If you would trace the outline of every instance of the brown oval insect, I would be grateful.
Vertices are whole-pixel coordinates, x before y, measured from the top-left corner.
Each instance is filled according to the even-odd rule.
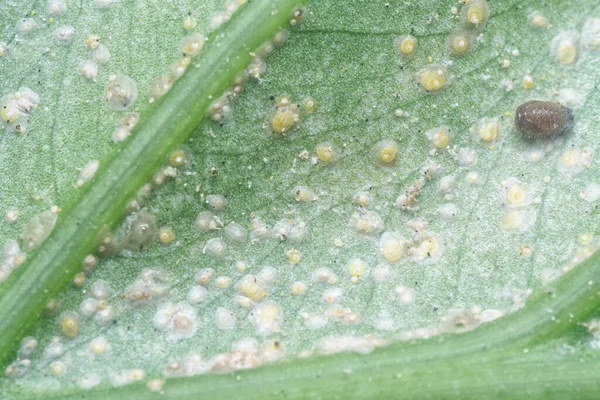
[[[528,139],[537,138],[550,138],[570,130],[573,126],[574,117],[571,109],[565,107],[559,104],[545,101],[533,100],[521,104],[517,109],[515,117],[515,125],[519,132]]]

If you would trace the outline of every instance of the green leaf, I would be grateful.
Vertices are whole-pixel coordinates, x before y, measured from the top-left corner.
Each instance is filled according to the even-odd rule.
[[[181,24],[189,10],[199,20],[199,32],[207,33],[211,17],[222,4],[136,4],[124,1],[102,11],[85,2],[68,2],[69,10],[52,23],[34,16],[40,28],[21,41],[12,40],[18,19],[32,10],[32,6],[0,5],[4,39],[11,44],[0,62],[4,94],[26,85],[40,94],[40,107],[32,113],[27,134],[3,133],[0,173],[8,183],[0,196],[1,205],[20,209],[18,222],[0,224],[1,240],[16,239],[29,219],[56,204],[62,208],[52,234],[0,287],[0,352],[9,362],[20,338],[30,333],[39,343],[27,372],[1,381],[8,397],[149,397],[148,380],[165,379],[162,397],[264,397],[283,393],[292,398],[456,397],[561,398],[575,391],[588,398],[598,391],[597,350],[583,324],[598,315],[598,262],[594,256],[556,281],[548,279],[572,268],[596,250],[598,218],[595,132],[598,128],[597,53],[587,47],[595,37],[582,34],[575,64],[561,67],[551,51],[553,38],[571,29],[581,33],[589,18],[600,17],[600,6],[591,0],[572,5],[561,1],[492,2],[486,24],[472,31],[472,49],[458,57],[447,48],[450,34],[465,27],[461,14],[467,6],[451,1],[334,2],[315,0],[308,4],[304,24],[291,30],[289,41],[269,58],[262,78],[244,83],[244,92],[231,102],[231,115],[219,122],[202,120],[208,107],[252,59],[249,52],[268,40],[285,21],[296,2],[276,2],[280,12],[270,16],[268,2],[252,1],[210,37],[201,55],[164,98],[148,106],[147,87],[177,59],[177,44],[186,35]],[[142,252],[124,250],[102,259],[81,288],[63,289],[92,247],[99,229],[122,220],[125,205],[195,126],[199,126],[182,147],[187,157],[176,178],[154,187],[143,211],[130,215],[128,224],[149,214],[158,227],[171,227],[177,239],[169,245],[154,244]],[[517,106],[531,99],[569,102],[576,120],[572,131],[548,140],[526,141],[513,125]],[[141,113],[140,123],[122,147],[110,144],[110,136],[124,114],[103,106],[104,85],[111,73],[131,75],[141,94],[133,107]],[[78,337],[66,338],[57,326],[60,316],[36,319],[46,301],[61,292],[62,312],[78,312],[83,301],[98,295],[98,279],[108,283],[110,319],[80,317]],[[254,232],[241,243],[233,242],[224,229],[198,233],[194,222],[212,193],[225,196],[228,206],[215,213],[225,226],[233,221]],[[76,70],[89,51],[81,43],[90,32],[99,35],[112,54],[95,82],[86,81]],[[299,105],[299,124],[282,137],[270,131],[277,100],[284,96]],[[448,73],[450,84],[438,93],[426,93],[419,87],[418,72],[440,64]],[[144,283],[169,292],[149,301],[131,302],[133,284],[149,269],[161,272]],[[403,258],[388,266],[380,248],[381,231],[392,232],[404,241]],[[156,320],[170,303],[193,325],[189,335]],[[500,139],[490,145],[475,139],[481,118],[499,118]],[[450,148],[434,152],[425,132],[442,125],[451,128]],[[356,230],[356,217],[379,215],[385,228],[365,236]],[[397,159],[387,166],[377,161],[375,151],[381,141],[397,142]],[[58,46],[50,33],[63,23],[75,26],[76,38],[69,46]],[[91,160],[101,160],[94,179],[75,190],[77,170]],[[395,40],[410,33],[418,40],[411,59],[397,55]],[[205,268],[215,270],[210,282],[195,292],[201,303],[183,306]],[[57,335],[67,351],[55,360],[42,353]],[[397,198],[412,188],[419,201],[407,210],[397,206]],[[507,191],[516,184],[527,194],[523,206],[509,202]],[[334,148],[334,162],[320,161],[315,148],[324,143]],[[282,357],[283,362],[233,374],[178,377],[256,367]],[[537,30],[527,20],[537,9],[551,25]],[[366,269],[353,283],[348,264],[358,257]],[[102,336],[111,348],[97,355],[89,347]],[[67,371],[57,378],[49,373],[53,361],[62,361]],[[365,191],[371,202],[362,210],[352,199]],[[122,386],[138,368],[144,372],[143,381]],[[367,352],[386,344],[370,354],[317,355],[345,350]],[[258,275],[260,288],[235,285]],[[500,313],[511,314],[459,336]],[[257,217],[268,227],[269,239],[261,237]],[[127,222],[113,230],[119,239],[126,236]],[[522,83],[526,74],[534,77],[535,85],[527,90]],[[526,219],[514,232],[506,228],[520,216]],[[259,304],[244,308],[243,291]],[[294,233],[306,226],[306,238],[294,241]],[[297,265],[289,261],[294,249],[302,255]],[[304,108],[309,98],[317,102],[313,113]],[[306,286],[303,294],[291,287],[300,281]],[[224,255],[214,244],[223,237]],[[477,156],[475,164],[469,161],[470,148]],[[572,167],[567,156],[579,156]],[[269,295],[260,301],[258,289]]]

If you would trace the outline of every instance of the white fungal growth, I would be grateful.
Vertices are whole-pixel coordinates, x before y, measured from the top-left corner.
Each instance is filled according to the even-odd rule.
[[[526,231],[532,227],[535,223],[537,218],[537,214],[534,209],[528,208],[522,209],[513,209],[506,211],[501,221],[501,228],[506,231],[518,232],[522,232]]]
[[[447,203],[440,205],[438,209],[438,213],[441,218],[447,220],[455,219],[457,217],[459,210],[458,211],[458,206],[454,203]]]
[[[479,120],[473,129],[472,134],[472,138],[474,142],[486,145],[491,145],[498,142],[501,137],[501,129],[500,122],[498,118],[487,118],[487,117]]]
[[[195,18],[191,15],[188,15],[184,17],[183,21],[183,25],[184,29],[190,31],[196,28],[197,24],[197,22]]]
[[[112,110],[119,111],[125,110],[129,107],[136,101],[138,95],[136,83],[131,78],[124,76],[111,75],[110,77],[104,93],[105,103],[108,108]]]
[[[79,170],[78,178],[75,184],[75,188],[79,188],[81,187],[86,183],[92,179],[96,173],[99,167],[99,160],[92,160],[87,163],[84,167]]]
[[[584,199],[585,201],[590,202],[594,202],[600,199],[600,184],[594,183],[588,183],[585,187],[580,193],[580,197]]]
[[[37,109],[40,101],[38,94],[26,87],[21,87],[19,90],[9,95],[0,98],[0,129],[2,129],[18,133],[24,133],[27,128],[27,122],[32,112]]]
[[[57,212],[45,211],[32,217],[25,225],[23,232],[20,236],[24,247],[26,251],[30,251],[41,244],[50,234],[56,223],[58,216]]]
[[[396,287],[395,291],[396,297],[401,304],[405,305],[409,305],[413,303],[414,303],[415,297],[415,290],[412,288],[406,287],[401,285]]]
[[[291,220],[283,219],[277,222],[276,222],[272,229],[272,234],[274,238],[280,241],[286,240],[289,235],[291,231],[293,226]]]
[[[198,216],[195,221],[195,227],[197,231],[201,232],[205,232],[222,229],[223,224],[219,218],[209,211],[202,211]]]
[[[108,284],[105,280],[100,279],[95,281],[90,289],[90,294],[95,298],[101,300],[107,300],[110,294],[110,290]]]
[[[382,233],[385,229],[385,224],[380,216],[376,212],[372,211],[367,211],[363,213],[359,212],[355,212],[351,217],[349,221],[349,225],[350,229],[358,233],[364,234],[366,236],[376,236]]]
[[[59,44],[63,45],[67,45],[71,43],[72,43],[75,31],[74,27],[66,25],[67,26],[62,26],[57,28],[54,32],[53,34],[55,39],[57,40]]]
[[[91,60],[85,60],[80,63],[79,68],[79,72],[86,78],[90,80],[95,81],[97,77],[98,73],[98,65],[95,61]]]
[[[294,222],[290,231],[287,237],[288,240],[295,243],[299,243],[303,241],[306,237],[308,233],[308,228],[306,222],[301,221]]]
[[[143,306],[148,304],[153,300],[161,298],[167,294],[170,286],[168,280],[163,272],[153,269],[144,269],[136,280],[128,286],[122,296],[125,299],[130,301],[133,306]]]
[[[29,336],[22,339],[17,354],[18,358],[24,359],[26,358],[30,358],[31,354],[36,350],[38,345],[38,341],[33,337]]]
[[[549,23],[547,18],[539,11],[533,11],[529,16],[528,18],[529,22],[532,27],[537,29],[541,28],[545,28],[549,27]]]
[[[203,47],[206,40],[205,36],[200,34],[193,34],[183,39],[180,45],[180,49],[183,55],[187,56],[192,57],[198,54]]]
[[[582,96],[574,89],[570,88],[564,88],[559,90],[558,97],[558,102],[562,105],[569,108],[575,108],[580,105],[582,100]]]
[[[18,359],[12,363],[5,368],[4,373],[5,377],[15,377],[24,375],[28,371],[31,364],[31,360],[27,359]]]
[[[310,188],[308,188],[303,186],[299,186],[292,189],[292,195],[295,197],[296,201],[303,202],[305,202],[317,200],[317,198]]]
[[[217,194],[211,194],[213,195],[208,195],[206,198],[206,202],[211,209],[211,210],[216,211],[221,211],[225,209],[227,205],[227,201],[225,197],[223,195]]]
[[[60,341],[60,337],[53,337],[51,341],[48,345],[44,350],[44,356],[43,356],[45,360],[55,359],[61,357],[65,353],[66,349],[64,345]]]
[[[38,28],[38,26],[36,22],[33,18],[27,18],[20,20],[17,24],[16,28],[17,34],[20,38],[24,38],[28,36]]]
[[[334,285],[337,281],[335,273],[329,268],[325,267],[321,267],[314,270],[313,275],[313,281],[316,283],[329,284]]]
[[[131,131],[128,127],[124,126],[119,126],[113,131],[112,138],[113,143],[119,143],[125,140],[130,136],[131,132]]]
[[[357,192],[353,197],[353,202],[360,206],[365,207],[369,206],[370,204],[373,200],[371,195],[367,192]]]
[[[391,267],[389,264],[385,263],[386,264],[380,264],[376,266],[373,270],[372,275],[374,281],[379,284],[387,282],[391,277],[393,272]]]
[[[153,320],[155,327],[166,332],[168,339],[173,340],[188,338],[194,335],[198,327],[197,320],[197,313],[195,308],[186,303],[180,303],[176,304],[170,303],[166,303],[159,306]]]
[[[212,278],[214,274],[214,269],[210,268],[206,268],[201,270],[196,274],[194,281],[198,284],[203,286],[209,283]]]
[[[555,36],[550,45],[552,57],[561,65],[569,65],[574,63],[577,59],[579,55],[579,43],[580,37],[578,31],[564,31]]]
[[[149,102],[151,103],[165,95],[171,88],[174,82],[173,77],[169,75],[162,75],[155,79],[148,91]]]
[[[226,246],[224,241],[220,238],[212,238],[207,241],[203,250],[204,255],[207,253],[216,257],[221,257],[225,254],[226,250]]]
[[[376,348],[385,345],[386,341],[380,339],[373,335],[368,335],[363,337],[346,335],[344,336],[329,336],[321,338],[316,344],[316,346],[322,354],[334,354],[347,351],[350,351],[362,354],[368,354]]]
[[[230,98],[231,92],[227,91],[223,95],[213,102],[209,107],[209,113],[212,119],[217,122],[222,120],[227,117],[231,114]]]
[[[236,323],[236,318],[234,314],[229,310],[220,306],[216,311],[216,323],[218,328],[224,330],[229,330],[234,328]]]
[[[335,288],[330,288],[325,290],[323,293],[321,298],[324,303],[329,304],[335,303],[337,301],[341,298],[343,293],[342,289],[338,287],[333,287]]]
[[[280,331],[283,318],[282,310],[275,302],[267,301],[256,306],[249,316],[251,323],[255,326],[257,335],[262,336],[267,336]]]
[[[90,54],[92,59],[93,60],[100,65],[107,64],[110,59],[110,53],[106,46],[102,45],[104,44],[99,44],[95,49],[91,50]]]
[[[306,328],[310,330],[314,330],[322,328],[328,324],[329,320],[328,315],[322,314],[312,314],[305,312],[301,313],[301,315],[304,320],[304,324]]]
[[[104,9],[112,7],[119,3],[122,0],[95,0],[94,4],[95,8],[100,9]]]
[[[595,51],[599,49],[600,43],[600,18],[589,18],[584,24],[581,31],[581,43],[584,48],[588,50]]]
[[[17,208],[8,208],[5,212],[4,216],[4,220],[8,223],[10,224],[14,223],[18,220],[19,212]]]
[[[269,226],[262,221],[258,216],[252,219],[250,226],[250,239],[253,244],[260,243],[267,239],[271,238],[271,232]]]
[[[26,258],[26,254],[21,252],[19,246],[18,242],[15,240],[7,240],[4,248],[3,257],[0,261],[0,282],[5,281],[15,268],[22,264]]]
[[[63,0],[48,0],[47,5],[47,15],[50,17],[56,17],[62,15],[66,12],[68,8],[66,2]]]
[[[306,289],[306,285],[304,282],[300,281],[295,281],[297,282],[292,283],[291,288],[291,293],[294,295],[301,295],[305,293]]]
[[[153,242],[156,239],[158,231],[154,218],[145,208],[141,210],[133,213],[126,218],[126,232],[121,244],[122,244],[123,248],[135,251],[145,251]]]
[[[105,353],[109,350],[110,346],[109,342],[103,337],[95,337],[89,344],[89,348],[92,353],[97,354],[101,354]]]
[[[228,239],[232,241],[232,242],[241,243],[245,241],[247,237],[247,231],[240,225],[234,222],[230,222],[225,228],[225,233]]]
[[[260,284],[264,286],[268,286],[272,284],[276,281],[277,277],[277,270],[273,267],[265,267],[258,272],[257,278]]]
[[[564,175],[575,175],[581,173],[585,169],[591,167],[591,159],[592,155],[591,151],[587,149],[569,148],[557,159],[557,168],[558,172]]]
[[[220,289],[226,289],[230,286],[231,282],[231,278],[227,276],[220,276],[216,278],[215,282],[216,286]]]
[[[437,187],[439,192],[443,194],[447,194],[451,192],[454,186],[455,177],[453,175],[449,175],[441,178],[438,182]]]
[[[201,303],[206,299],[208,292],[206,288],[202,286],[193,286],[188,293],[187,300],[191,305],[196,305]]]
[[[546,152],[545,148],[539,145],[534,145],[525,153],[524,158],[526,161],[531,162],[537,162],[543,159],[546,153]]]
[[[98,374],[94,373],[88,373],[78,378],[80,379],[77,380],[77,384],[81,389],[86,390],[90,389],[96,386],[101,382],[101,378]]]
[[[90,297],[82,301],[79,308],[81,314],[85,317],[91,317],[97,312],[98,308],[98,300],[92,297]]]

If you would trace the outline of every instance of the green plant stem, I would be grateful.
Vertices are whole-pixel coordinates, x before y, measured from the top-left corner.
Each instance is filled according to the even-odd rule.
[[[222,375],[206,375],[168,379],[161,394],[150,392],[143,382],[116,388],[104,385],[86,392],[86,399],[101,399],[116,395],[121,399],[184,399],[201,397],[215,399],[241,398],[246,399],[262,399],[280,396],[287,399],[321,398],[326,399],[372,399],[376,398],[411,399],[519,399],[596,399],[600,390],[600,353],[582,350],[578,356],[559,354],[551,343],[576,329],[584,329],[580,324],[597,315],[600,304],[600,280],[593,277],[600,278],[600,253],[597,253],[557,281],[551,294],[540,291],[529,299],[523,309],[464,334],[446,334],[428,339],[397,343],[376,350],[368,356],[351,353],[295,359],[251,370]],[[80,398],[80,391],[45,391],[39,394],[29,393],[25,398]]]
[[[548,357],[546,349],[538,352],[520,353],[481,352],[463,356],[437,359],[433,358],[424,362],[407,363],[397,357],[395,349],[391,347],[377,350],[368,356],[351,353],[316,357],[272,365],[254,370],[221,375],[205,375],[167,380],[160,393],[150,392],[143,382],[117,388],[99,387],[86,391],[85,398],[91,400],[117,397],[122,400],[137,399],[267,399],[274,398],[297,399],[507,399],[597,399],[597,394],[600,389],[599,355],[589,354],[585,357],[560,354]],[[81,392],[45,391],[41,393],[20,393],[26,399],[80,399]]]
[[[78,202],[71,208],[62,212],[52,234],[0,288],[0,365],[6,365],[15,355],[15,350],[21,338],[28,334],[40,316],[47,301],[56,296],[65,288],[79,268],[82,259],[93,251],[99,231],[105,226],[111,227],[123,219],[125,206],[139,188],[149,181],[156,169],[164,163],[169,152],[186,139],[205,116],[209,105],[225,91],[239,72],[246,67],[253,58],[252,53],[273,37],[276,32],[289,24],[290,14],[300,0],[255,0],[241,7],[227,24],[207,37],[207,44],[198,58],[193,60],[188,70],[165,96],[143,114],[131,137],[111,161],[103,163],[93,180],[87,184]]]

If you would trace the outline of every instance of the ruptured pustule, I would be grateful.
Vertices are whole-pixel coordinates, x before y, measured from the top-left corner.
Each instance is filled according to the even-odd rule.
[[[543,139],[555,137],[573,128],[574,118],[572,110],[556,103],[544,101],[534,100],[522,104],[518,107],[515,116],[515,125],[518,131],[525,137],[529,139]]]
[[[135,213],[128,217],[126,221],[127,225],[127,229],[125,237],[123,241],[123,247],[131,250],[140,251],[144,251],[153,243],[158,231],[153,217],[144,209],[139,212]]]
[[[134,81],[130,78],[126,76],[122,76],[110,75],[108,84],[105,89],[104,98],[105,96],[105,103],[108,108],[112,110],[119,111],[125,110],[136,101],[138,94],[137,87]]]
[[[198,54],[204,45],[206,39],[204,35],[198,34],[194,34],[185,38],[181,43],[180,47],[182,52],[184,56],[192,57]]]

